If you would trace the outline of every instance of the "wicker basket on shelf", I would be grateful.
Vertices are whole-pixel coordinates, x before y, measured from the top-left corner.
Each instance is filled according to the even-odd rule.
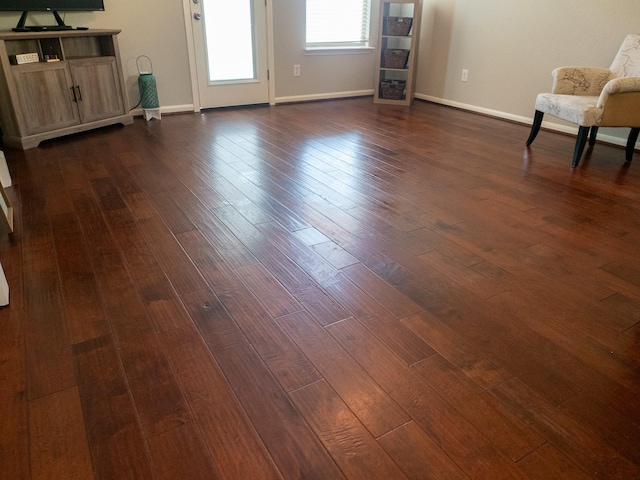
[[[399,49],[385,49],[383,53],[384,57],[384,68],[405,69],[406,67],[409,55],[409,50]]]
[[[411,29],[413,18],[409,17],[385,17],[383,32],[384,35],[395,36],[408,36]]]
[[[395,100],[399,100],[403,99],[406,85],[406,81],[396,80],[385,80],[380,82],[380,97],[383,99]]]

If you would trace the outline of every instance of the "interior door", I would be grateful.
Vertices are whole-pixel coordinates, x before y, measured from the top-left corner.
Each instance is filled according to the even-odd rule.
[[[266,0],[191,0],[191,16],[197,77],[197,84],[200,100],[200,108],[207,108],[269,103],[267,27]]]

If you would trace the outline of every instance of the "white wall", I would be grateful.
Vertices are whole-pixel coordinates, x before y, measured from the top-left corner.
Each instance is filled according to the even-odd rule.
[[[532,118],[536,93],[549,91],[551,84],[551,71],[558,66],[570,65],[609,66],[625,36],[630,33],[640,33],[640,10],[638,0],[423,0],[423,23],[419,67],[416,92],[421,96],[480,110],[486,109],[499,112],[510,118]],[[603,133],[625,137],[629,131],[625,129],[603,129]],[[462,69],[469,69],[468,82],[461,82]],[[561,125],[560,121],[548,116],[544,119]]]

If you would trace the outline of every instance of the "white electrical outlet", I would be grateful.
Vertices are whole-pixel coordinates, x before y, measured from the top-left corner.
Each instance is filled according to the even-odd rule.
[[[295,77],[299,77],[301,74],[300,66],[301,65],[297,64],[293,66],[293,74]]]
[[[461,81],[466,82],[468,79],[468,69],[464,69],[462,70]]]

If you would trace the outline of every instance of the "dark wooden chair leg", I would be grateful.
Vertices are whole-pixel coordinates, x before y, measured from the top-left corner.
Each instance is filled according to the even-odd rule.
[[[577,167],[583,152],[585,146],[587,142],[590,127],[584,127],[580,126],[579,129],[574,150],[574,154],[573,158],[572,167]]]
[[[594,126],[592,127],[591,127],[589,139],[589,146],[592,147],[595,145],[597,133],[599,127],[595,126]]]
[[[540,111],[536,110],[535,112],[534,119],[531,130],[530,135],[525,145],[528,146],[533,142],[537,135],[540,129],[544,113]]]
[[[626,147],[626,161],[629,162],[631,161],[633,156],[635,145],[637,141],[640,132],[640,128],[632,128],[630,133],[628,139]]]

